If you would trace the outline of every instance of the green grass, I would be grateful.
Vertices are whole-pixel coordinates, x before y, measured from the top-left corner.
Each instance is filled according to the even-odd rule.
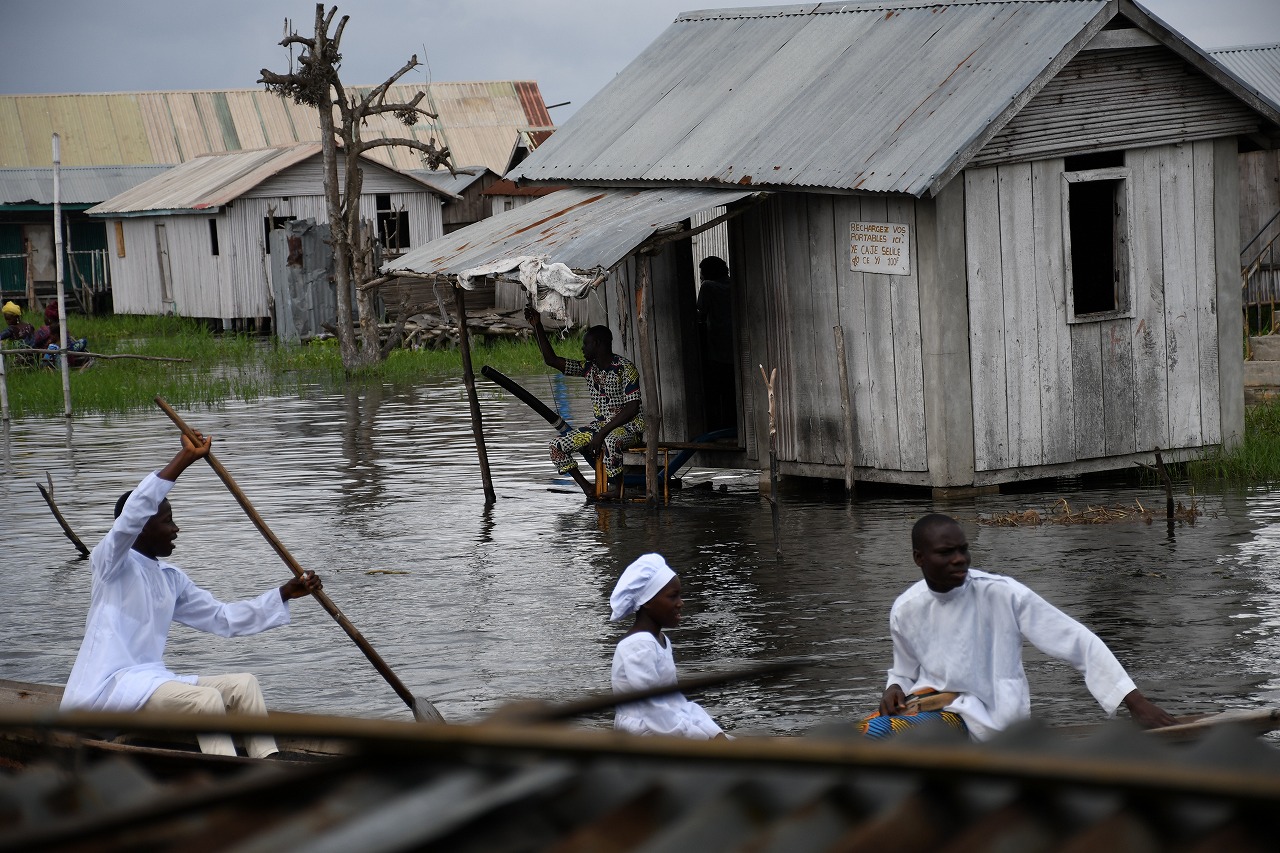
[[[1217,449],[1209,452],[1199,459],[1186,463],[1187,481],[1196,486],[1217,483],[1228,483],[1238,485],[1268,485],[1280,482],[1280,401],[1271,401],[1248,407],[1245,413],[1244,437],[1239,445],[1229,450]]]
[[[457,350],[393,351],[387,360],[348,378],[343,369],[336,340],[293,346],[262,337],[242,334],[216,334],[201,322],[183,318],[118,316],[92,317],[72,316],[67,325],[73,336],[88,338],[90,352],[108,354],[129,353],[141,355],[190,359],[189,363],[155,362],[130,359],[99,359],[86,369],[71,371],[72,408],[75,414],[120,413],[149,409],[158,394],[176,406],[205,405],[294,393],[310,386],[339,387],[347,383],[386,382],[395,383],[462,375],[461,353]],[[11,417],[54,416],[63,414],[61,371],[17,366],[12,358],[5,359]],[[527,375],[547,372],[534,342],[500,339],[491,344],[472,338],[472,360],[475,371],[487,364],[506,374]],[[580,355],[580,337],[573,336],[556,344],[558,352],[570,356]]]

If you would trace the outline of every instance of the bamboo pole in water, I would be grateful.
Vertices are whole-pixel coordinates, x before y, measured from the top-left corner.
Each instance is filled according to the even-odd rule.
[[[837,324],[833,329],[835,338],[836,354],[838,364],[840,400],[843,417],[843,429],[845,449],[844,473],[846,492],[852,492],[854,488],[855,437],[854,418],[848,381],[848,374],[843,326]]]
[[[782,557],[780,537],[779,499],[778,492],[778,469],[776,449],[776,429],[775,386],[777,375],[776,366],[767,375],[764,368],[761,364],[759,368],[767,389],[770,474],[770,495],[773,537],[775,542],[775,556]]]
[[[10,420],[7,386],[7,379],[5,369],[5,363],[3,353],[0,353],[0,420],[6,423]]]
[[[60,358],[64,403],[64,416],[70,418],[72,414],[69,376],[68,335],[64,287],[64,268],[61,205],[60,198],[60,136],[55,132],[52,136],[52,150],[54,197],[54,226],[55,262],[58,312],[60,331],[59,338]]]
[[[643,366],[642,374],[645,400],[645,465],[646,501],[652,506],[658,503],[658,487],[657,448],[662,426],[662,416],[656,380],[656,366],[649,322],[649,308],[651,304],[652,260],[650,255],[643,252],[637,255],[637,280],[636,297],[640,353]]]
[[[465,291],[459,286],[455,285],[455,309],[458,317],[459,329],[459,348],[462,358],[464,372],[463,376],[469,402],[474,437],[480,466],[486,506],[490,506],[496,502],[496,496],[492,483],[483,431],[482,417],[477,395],[475,384],[465,306]]]

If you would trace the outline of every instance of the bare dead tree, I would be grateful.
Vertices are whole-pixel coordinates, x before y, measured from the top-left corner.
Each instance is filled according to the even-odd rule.
[[[321,132],[325,193],[335,260],[335,282],[337,289],[337,331],[344,368],[350,372],[386,357],[379,343],[374,289],[359,286],[376,275],[371,262],[372,236],[363,233],[359,204],[362,183],[361,154],[378,147],[402,146],[422,152],[425,168],[447,167],[453,173],[448,148],[437,146],[435,138],[425,143],[408,136],[362,140],[360,131],[369,116],[391,113],[409,128],[424,118],[437,119],[436,115],[419,106],[426,94],[419,90],[410,101],[387,101],[388,88],[420,64],[415,54],[394,74],[363,97],[348,95],[339,76],[341,38],[350,16],[343,16],[330,36],[336,6],[326,13],[324,3],[316,5],[314,37],[304,37],[291,32],[279,43],[286,48],[297,44],[303,49],[296,69],[282,75],[262,68],[260,81],[268,90],[317,110]],[[351,295],[353,281],[356,286],[356,316],[361,334],[356,336]],[[343,159],[345,180],[339,183],[339,148]]]

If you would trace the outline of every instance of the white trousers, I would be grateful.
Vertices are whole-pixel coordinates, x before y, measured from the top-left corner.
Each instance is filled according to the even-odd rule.
[[[265,716],[267,711],[264,699],[256,677],[248,672],[215,676],[199,677],[195,686],[177,681],[166,681],[155,690],[144,705],[142,710],[220,715],[231,713]],[[196,737],[203,753],[233,756],[237,754],[232,738],[226,734],[201,734]],[[273,737],[256,735],[244,738],[246,753],[253,758],[263,758],[279,751]]]

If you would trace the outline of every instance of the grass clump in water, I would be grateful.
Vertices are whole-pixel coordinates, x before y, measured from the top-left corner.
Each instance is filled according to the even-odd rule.
[[[1280,482],[1280,401],[1269,401],[1246,408],[1243,440],[1235,447],[1226,451],[1219,448],[1210,451],[1200,458],[1186,463],[1187,477],[1191,484],[1197,486],[1213,482],[1226,482],[1235,484],[1264,485]]]
[[[339,387],[348,383],[408,381],[462,375],[461,353],[457,350],[394,350],[387,359],[348,378],[344,372],[336,339],[308,344],[282,344],[274,339],[245,334],[217,333],[203,322],[187,318],[120,315],[88,317],[73,315],[67,322],[71,335],[87,338],[89,352],[188,359],[187,363],[126,359],[96,359],[89,368],[71,370],[72,410],[76,414],[122,413],[152,408],[157,394],[179,407],[196,405],[215,406],[230,400],[249,401],[265,396],[296,394],[308,386]],[[19,366],[12,357],[5,359],[11,417],[62,415],[64,406],[60,370]],[[486,363],[507,374],[526,375],[547,371],[534,341],[502,338],[488,345],[480,338],[472,338],[472,363],[477,373]],[[557,345],[568,356],[580,355],[580,336]]]

